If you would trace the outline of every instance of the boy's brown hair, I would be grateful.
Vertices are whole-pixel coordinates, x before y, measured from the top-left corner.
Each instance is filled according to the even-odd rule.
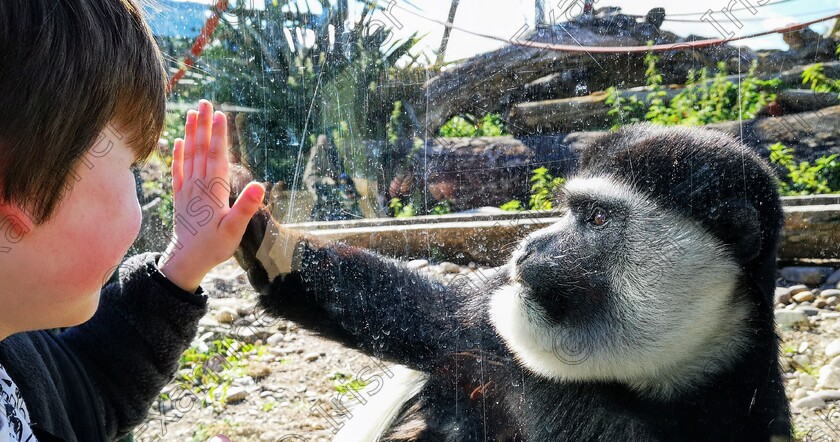
[[[0,200],[25,207],[36,226],[49,221],[62,197],[75,180],[73,169],[95,142],[108,123],[113,122],[130,131],[122,135],[140,159],[146,159],[156,147],[164,122],[166,73],[159,50],[135,0],[1,0],[0,5],[0,190]]]

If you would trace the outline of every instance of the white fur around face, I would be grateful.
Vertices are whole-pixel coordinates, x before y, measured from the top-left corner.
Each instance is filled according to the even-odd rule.
[[[696,387],[728,365],[749,345],[744,324],[750,312],[744,302],[733,302],[739,268],[719,241],[697,223],[658,208],[655,202],[609,176],[570,178],[565,191],[622,201],[630,209],[625,224],[623,245],[614,252],[617,259],[609,277],[614,309],[593,323],[578,327],[550,322],[542,308],[528,300],[528,288],[518,283],[515,261],[523,247],[519,247],[511,259],[511,282],[492,294],[490,317],[497,331],[520,362],[531,371],[548,378],[569,381],[620,381],[647,397],[664,398]],[[526,240],[542,235],[564,235],[575,220],[568,214],[558,223],[532,233]]]

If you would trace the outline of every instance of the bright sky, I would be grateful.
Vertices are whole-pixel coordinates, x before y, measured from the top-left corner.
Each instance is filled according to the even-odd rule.
[[[596,0],[595,8],[610,6],[621,7],[623,13],[643,15],[653,8],[664,5],[667,19],[661,28],[683,36],[694,34],[711,38],[722,37],[711,23],[700,21],[700,17],[710,9],[717,12],[712,15],[721,26],[737,35],[741,35],[768,30],[794,23],[811,20],[840,12],[840,0],[707,0],[703,2],[666,2],[662,0]],[[454,23],[458,27],[512,39],[524,25],[534,26],[534,0],[461,0]],[[422,35],[426,34],[418,48],[430,51],[438,49],[443,34],[443,26],[415,16],[397,7],[392,7],[389,14],[377,10],[375,18],[394,28],[397,38],[405,38],[415,31]],[[445,60],[457,60],[499,48],[503,43],[452,30]],[[397,5],[446,22],[451,0],[393,0]],[[756,49],[778,48],[787,49],[786,45],[778,33],[737,43]],[[547,15],[553,10],[556,17],[562,17],[562,11],[582,0],[545,0]],[[827,21],[810,27],[821,34],[826,32],[834,21]],[[720,11],[731,3],[732,14],[744,27],[738,28],[736,23]],[[354,0],[349,0],[351,13],[358,13],[362,6]],[[259,8],[271,0],[238,0],[250,2]],[[313,13],[320,13],[320,7],[315,0],[309,0]],[[692,23],[667,21],[668,16],[672,18],[696,20]],[[753,14],[746,6],[755,6],[757,13]],[[696,13],[690,16],[672,16],[686,13]],[[389,4],[387,0],[381,0],[379,4]],[[213,0],[192,0],[209,3]],[[298,0],[302,5],[306,5],[306,0]]]

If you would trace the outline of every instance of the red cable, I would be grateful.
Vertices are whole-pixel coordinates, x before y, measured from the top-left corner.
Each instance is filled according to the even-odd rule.
[[[220,17],[218,12],[227,10],[228,0],[217,0],[213,14],[207,20],[199,35],[196,39],[190,50],[188,55],[183,58],[183,65],[169,80],[166,89],[167,93],[171,93],[177,83],[184,75],[189,68],[194,65],[195,61],[202,53],[205,45],[209,42],[218,24]]]

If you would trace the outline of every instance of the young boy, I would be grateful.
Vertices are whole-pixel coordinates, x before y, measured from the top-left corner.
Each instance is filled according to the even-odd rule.
[[[248,185],[231,208],[227,204],[229,197],[225,116],[205,101],[187,115],[184,138],[174,143],[172,169],[176,228],[171,242],[165,253],[149,252],[130,257],[119,269],[119,281],[102,288],[138,234],[141,218],[131,166],[147,158],[157,143],[164,122],[166,74],[156,44],[134,0],[2,0],[0,8],[0,341],[0,441],[102,441],[119,439],[143,421],[149,407],[178,367],[178,359],[195,335],[199,318],[206,313],[206,297],[199,285],[207,271],[232,256],[251,217],[262,201],[265,189],[255,182]],[[42,329],[71,327],[57,335]]]

